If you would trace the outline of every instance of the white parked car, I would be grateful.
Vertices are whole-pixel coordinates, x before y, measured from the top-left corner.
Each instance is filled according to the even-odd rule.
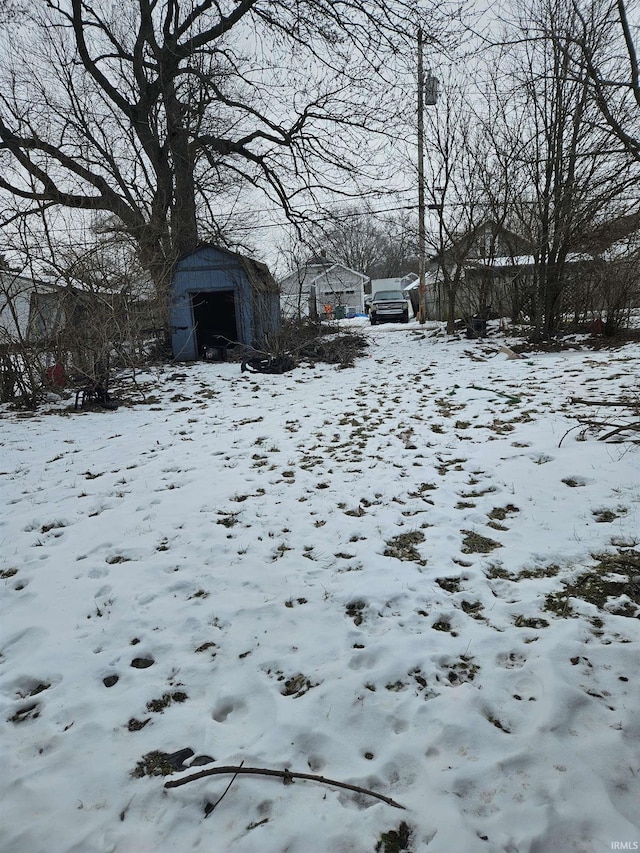
[[[373,295],[369,310],[370,321],[372,325],[382,322],[408,322],[409,316],[409,305],[402,291],[398,290],[386,290],[379,291]]]

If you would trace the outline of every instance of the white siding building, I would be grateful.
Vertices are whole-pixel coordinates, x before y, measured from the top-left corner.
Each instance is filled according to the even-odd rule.
[[[311,262],[293,271],[280,281],[281,308],[283,317],[326,316],[329,312],[324,308],[330,306],[332,315],[339,318],[364,312],[364,287],[368,279],[365,275],[349,268],[342,264],[325,258],[313,258]]]
[[[36,285],[32,280],[4,271],[0,273],[0,344],[14,343],[26,338],[28,330],[32,295],[36,290]]]

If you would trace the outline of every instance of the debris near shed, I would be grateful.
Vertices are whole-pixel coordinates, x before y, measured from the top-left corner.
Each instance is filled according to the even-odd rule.
[[[242,361],[240,370],[258,373],[283,373],[293,369],[301,362],[314,363],[319,362],[338,365],[339,370],[354,366],[355,358],[363,356],[368,345],[367,338],[362,334],[307,318],[284,322],[281,329],[267,344],[263,351],[252,350]]]

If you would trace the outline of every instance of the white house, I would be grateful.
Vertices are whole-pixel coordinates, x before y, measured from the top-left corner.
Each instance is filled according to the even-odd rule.
[[[25,339],[28,331],[32,296],[36,291],[36,285],[32,280],[7,271],[0,271],[0,344],[14,343]]]
[[[324,317],[329,313],[338,318],[364,312],[364,286],[368,281],[368,277],[339,263],[324,257],[313,257],[307,264],[296,269],[280,281],[281,310],[284,317],[315,316]]]
[[[78,289],[36,281],[3,269],[0,273],[0,345],[9,345],[32,343],[43,340],[60,332],[72,317],[82,296]]]

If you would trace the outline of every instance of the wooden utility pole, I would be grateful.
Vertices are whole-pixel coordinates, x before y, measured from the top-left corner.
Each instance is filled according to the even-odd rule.
[[[418,122],[418,268],[419,276],[418,299],[418,319],[420,324],[424,324],[426,319],[426,287],[425,278],[426,256],[425,246],[426,242],[425,227],[425,201],[424,178],[424,81],[423,58],[423,36],[422,29],[418,29],[417,39],[418,55],[417,84],[418,110],[417,114]]]

